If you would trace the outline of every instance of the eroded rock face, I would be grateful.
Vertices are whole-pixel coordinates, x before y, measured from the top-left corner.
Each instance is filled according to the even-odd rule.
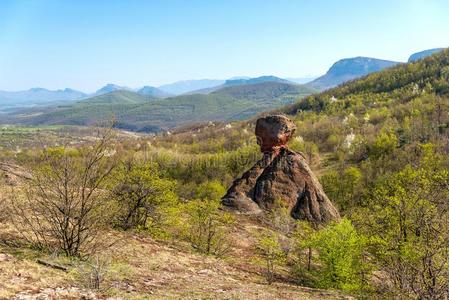
[[[263,118],[257,120],[255,131],[263,156],[252,168],[243,174],[241,178],[235,180],[222,200],[223,205],[244,213],[258,214],[271,209],[276,199],[286,202],[293,218],[308,221],[316,225],[340,220],[339,213],[325,194],[321,185],[309,167],[304,156],[288,149],[286,144],[293,134],[296,128],[293,122],[283,115],[276,115]]]

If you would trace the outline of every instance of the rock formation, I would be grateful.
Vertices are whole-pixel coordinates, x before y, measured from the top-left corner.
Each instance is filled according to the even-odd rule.
[[[289,208],[291,216],[296,219],[305,220],[317,225],[340,219],[339,214],[324,192],[322,186],[309,167],[304,156],[288,149],[286,144],[293,134],[296,128],[295,124],[284,115],[272,115],[257,120],[255,132],[263,157],[253,167],[243,174],[241,178],[235,180],[222,200],[222,204],[227,207],[244,213],[257,214],[270,209],[276,200],[285,201]]]

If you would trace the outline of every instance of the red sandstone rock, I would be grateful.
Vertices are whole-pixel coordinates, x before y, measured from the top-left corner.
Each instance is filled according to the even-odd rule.
[[[296,128],[293,122],[283,115],[276,115],[258,119],[256,125],[256,133],[263,156],[252,168],[243,174],[241,178],[235,180],[222,200],[223,205],[241,212],[253,214],[258,214],[271,209],[276,200],[285,201],[288,205],[292,218],[306,220],[315,224],[327,223],[331,221],[336,221],[340,219],[339,213],[325,194],[321,185],[309,167],[303,155],[287,149],[286,144],[293,134]]]
[[[256,123],[255,135],[257,136],[257,140],[262,152],[269,152],[276,151],[282,147],[284,147],[293,134],[296,129],[296,125],[292,121],[286,117],[281,115],[273,115],[258,119]]]

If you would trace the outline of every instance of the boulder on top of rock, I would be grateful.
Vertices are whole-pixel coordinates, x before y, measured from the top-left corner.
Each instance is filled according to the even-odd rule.
[[[281,148],[284,147],[293,134],[296,129],[296,125],[292,121],[286,117],[282,115],[273,115],[258,119],[256,123],[255,134],[257,138],[257,141],[260,146],[263,153],[277,151]]]
[[[294,133],[296,126],[290,119],[282,115],[271,115],[257,120],[255,132],[263,157],[250,169],[239,178],[235,180],[222,200],[222,204],[231,209],[250,214],[258,214],[271,209],[276,200],[284,201],[289,207],[291,216],[296,219],[305,220],[317,225],[340,220],[340,215],[324,192],[320,183],[309,167],[304,156],[299,153],[289,150],[286,145]]]

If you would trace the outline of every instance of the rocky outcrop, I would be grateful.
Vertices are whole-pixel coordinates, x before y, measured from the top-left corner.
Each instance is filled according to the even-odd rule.
[[[258,214],[271,209],[276,200],[284,201],[289,207],[291,216],[296,219],[305,220],[317,225],[339,220],[340,215],[324,192],[320,183],[309,167],[303,155],[288,149],[286,144],[293,134],[296,128],[293,122],[283,115],[276,115],[258,119],[255,132],[264,157],[239,178],[235,180],[222,200],[222,204],[231,209],[250,214]]]
[[[0,161],[0,177],[2,176],[2,172],[5,179],[5,181],[8,185],[15,186],[19,184],[20,180],[27,179],[31,179],[32,177],[30,173],[23,168],[19,166],[13,164],[7,163],[1,163]]]

